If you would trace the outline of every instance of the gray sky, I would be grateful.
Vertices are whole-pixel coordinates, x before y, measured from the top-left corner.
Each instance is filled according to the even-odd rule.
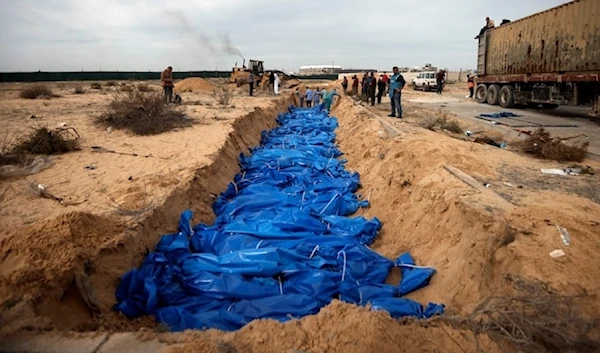
[[[221,43],[225,32],[245,57],[265,60],[265,67],[297,71],[300,65],[336,64],[344,67],[388,69],[392,66],[415,66],[427,63],[452,69],[476,67],[476,43],[474,39],[488,14],[498,25],[503,18],[514,20],[560,4],[567,0],[306,0],[16,0],[0,0],[0,71],[72,71],[119,70],[156,71],[170,65],[176,70],[228,69],[240,58],[223,52]]]

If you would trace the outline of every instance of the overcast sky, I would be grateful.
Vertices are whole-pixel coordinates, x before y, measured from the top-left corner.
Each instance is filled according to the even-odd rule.
[[[383,70],[394,66],[415,66],[427,63],[452,69],[476,67],[476,42],[474,38],[488,15],[499,24],[503,18],[514,20],[560,4],[565,0],[289,0],[0,0],[0,71],[26,71],[117,70],[156,71],[170,65],[176,70],[228,69],[240,58],[222,51],[222,39],[227,32],[231,41],[246,57],[265,60],[265,67],[297,71],[301,65],[335,64],[348,68],[373,68]]]

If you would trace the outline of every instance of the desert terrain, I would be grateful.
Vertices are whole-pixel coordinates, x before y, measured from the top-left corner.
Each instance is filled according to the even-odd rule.
[[[544,160],[525,154],[515,146],[527,136],[507,135],[419,102],[433,100],[436,94],[404,90],[404,120],[387,118],[389,98],[373,108],[345,95],[336,101],[330,115],[338,119],[337,140],[348,168],[361,174],[361,194],[371,205],[356,214],[380,219],[383,226],[371,249],[391,259],[409,250],[418,264],[435,268],[437,272],[428,286],[408,295],[413,300],[446,304],[446,314],[429,320],[393,319],[387,313],[335,300],[317,314],[283,323],[272,320],[255,320],[235,333],[214,330],[168,333],[150,317],[131,320],[112,310],[120,277],[140,264],[162,235],[175,231],[180,212],[188,208],[194,210],[193,224],[214,220],[211,204],[239,171],[238,156],[259,143],[261,131],[275,128],[277,115],[296,103],[292,88],[275,97],[260,89],[256,97],[248,97],[245,87],[229,87],[232,101],[222,105],[213,89],[227,86],[223,81],[197,81],[189,87],[178,86],[184,104],[174,107],[194,122],[191,126],[155,135],[141,136],[94,123],[123,85],[136,88],[141,82],[101,83],[101,89],[92,89],[89,82],[48,83],[57,97],[30,100],[19,98],[19,92],[29,84],[0,84],[0,124],[5,143],[15,141],[36,127],[71,127],[78,131],[80,150],[48,157],[48,163],[38,173],[0,178],[0,339],[10,343],[3,347],[19,347],[15,341],[48,342],[84,347],[86,341],[99,341],[92,351],[109,352],[108,344],[134,344],[145,351],[182,352],[501,352],[574,350],[593,352],[600,337],[596,324],[600,315],[600,222],[600,163],[589,159],[579,162]],[[593,172],[562,176],[543,174],[540,169],[576,167]],[[465,130],[507,145],[503,148],[475,141]],[[496,312],[513,321],[513,332],[504,332]],[[441,119],[458,123],[459,132],[435,124]],[[40,184],[60,200],[40,196],[36,189]],[[309,82],[309,86],[332,87],[340,82]],[[462,94],[464,87],[448,85],[448,94]],[[391,272],[388,283],[398,284],[400,271]],[[569,242],[561,239],[560,227],[568,230]],[[161,89],[155,81],[146,83],[155,93]],[[538,337],[557,330],[556,337]],[[85,93],[74,93],[75,87],[82,87]]]

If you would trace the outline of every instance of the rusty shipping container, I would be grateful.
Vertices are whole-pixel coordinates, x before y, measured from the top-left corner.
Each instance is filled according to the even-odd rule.
[[[576,0],[500,26],[488,31],[479,38],[478,69],[478,75],[483,77],[491,75],[572,74],[582,73],[587,74],[598,74],[600,70],[600,0]]]

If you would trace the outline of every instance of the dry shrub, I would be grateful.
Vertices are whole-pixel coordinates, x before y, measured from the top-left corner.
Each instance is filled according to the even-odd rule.
[[[228,106],[231,104],[233,96],[229,89],[225,87],[221,87],[219,88],[215,88],[213,91],[213,96],[218,103],[224,106]]]
[[[96,89],[98,90],[102,89],[102,87],[100,83],[94,82],[96,83],[92,83],[91,86],[92,89]]]
[[[107,112],[97,118],[96,122],[105,126],[111,126],[117,129],[127,129],[138,135],[150,135],[157,134],[179,128],[188,127],[192,125],[193,121],[185,116],[182,112],[177,111],[174,106],[165,104],[162,95],[158,94],[144,94],[137,91],[124,93],[117,93],[109,104]]]
[[[141,92],[150,92],[154,90],[149,86],[150,85],[145,84],[139,84],[137,87],[137,89]]]
[[[507,341],[528,352],[537,352],[546,350],[554,352],[596,352],[600,347],[600,342],[593,336],[599,325],[598,319],[587,318],[584,314],[585,308],[584,297],[563,295],[550,290],[545,284],[535,281],[529,281],[515,276],[507,275],[506,279],[512,283],[517,292],[517,295],[487,297],[467,318],[446,317],[441,319],[453,325],[470,329],[476,334],[486,334],[496,340]]]
[[[49,155],[54,154],[61,154],[80,149],[79,145],[78,136],[70,139],[68,130],[50,130],[46,127],[36,127],[30,134],[23,137],[11,148],[11,152],[16,155],[31,154]]]
[[[122,84],[121,88],[120,89],[121,91],[126,92],[132,92],[134,91],[134,87],[130,86],[126,84]]]
[[[74,94],[81,94],[85,93],[83,88],[80,86],[78,86],[74,88]]]
[[[112,87],[117,86],[117,83],[114,81],[109,81],[104,84],[108,87]]]
[[[47,86],[43,84],[35,84],[23,89],[20,93],[20,97],[25,99],[48,98],[52,97],[53,93],[51,89]]]
[[[525,153],[534,155],[539,158],[560,161],[575,161],[579,162],[583,161],[586,155],[589,144],[590,142],[586,141],[573,145],[567,145],[562,142],[570,138],[564,138],[552,137],[549,132],[542,128],[536,130],[536,131],[524,141],[516,144],[516,147],[521,149]]]
[[[442,117],[432,118],[426,119],[422,124],[422,126],[430,130],[434,131],[437,129],[446,130],[455,133],[460,134],[464,131],[461,126],[457,120],[450,118],[446,116],[440,116]]]

